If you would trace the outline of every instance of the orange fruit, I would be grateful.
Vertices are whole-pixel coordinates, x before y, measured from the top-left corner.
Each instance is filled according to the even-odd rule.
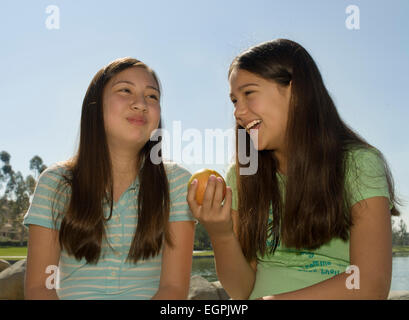
[[[210,175],[214,175],[217,177],[221,177],[223,181],[223,200],[226,194],[226,184],[222,176],[217,172],[213,170],[207,169],[201,169],[193,174],[189,180],[187,185],[190,185],[193,180],[197,178],[197,183],[196,196],[195,198],[197,203],[202,206],[205,191],[207,186],[208,178],[209,180]]]

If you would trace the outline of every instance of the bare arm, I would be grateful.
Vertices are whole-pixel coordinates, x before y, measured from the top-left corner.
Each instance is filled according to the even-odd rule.
[[[352,209],[352,216],[354,223],[351,229],[350,238],[350,264],[359,267],[359,275],[354,271],[350,274],[344,273],[309,287],[295,291],[262,298],[267,299],[386,299],[389,294],[392,270],[391,219],[388,203],[388,199],[384,197],[374,197],[369,199],[363,200],[354,205]],[[348,289],[346,284],[348,277],[354,277],[353,285],[359,279],[359,289]]]
[[[195,199],[197,184],[191,184],[188,189],[187,199],[194,216],[197,218],[207,231],[211,240],[215,256],[216,270],[219,279],[225,289],[232,299],[248,299],[254,286],[255,278],[255,263],[250,264],[245,258],[239,242],[234,231],[237,227],[237,212],[231,210],[232,194],[231,188],[227,186],[225,203],[222,206],[223,196],[223,187],[222,182],[213,176],[209,179],[204,196],[203,204],[199,205]]]
[[[40,300],[59,300],[55,289],[47,289],[46,284],[47,278],[53,276],[53,272],[47,273],[46,272],[47,267],[52,266],[58,267],[60,254],[60,247],[58,243],[58,231],[36,225],[29,225],[29,231],[28,250],[24,289],[25,299],[29,300],[33,299]]]
[[[194,238],[194,222],[190,221],[170,222],[170,232],[174,247],[172,248],[165,242],[162,255],[162,265],[159,289],[152,299],[159,300],[177,299],[182,300],[187,299],[189,288],[192,261],[192,257]]]
[[[244,256],[239,242],[237,236],[237,232],[234,232],[230,237],[223,239],[211,238],[212,246],[214,250],[216,270],[217,275],[224,288],[232,299],[248,299],[253,289],[256,275],[256,261],[249,263]],[[237,217],[237,211],[231,210],[232,217]],[[233,218],[233,228],[237,225],[234,221],[238,218]]]

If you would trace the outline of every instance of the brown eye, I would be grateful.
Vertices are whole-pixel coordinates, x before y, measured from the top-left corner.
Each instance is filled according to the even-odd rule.
[[[160,99],[155,95],[148,95],[148,97],[153,99],[157,101]]]
[[[128,88],[124,88],[119,90],[120,92],[131,93],[131,92]]]

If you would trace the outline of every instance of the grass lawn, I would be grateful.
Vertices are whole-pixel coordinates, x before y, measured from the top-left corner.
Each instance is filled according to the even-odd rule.
[[[27,247],[4,247],[0,248],[0,259],[5,259],[1,257],[18,256],[24,256],[24,258],[27,254]],[[405,253],[409,254],[409,246],[396,246],[392,248],[394,253]],[[209,250],[211,251],[203,251],[195,252],[194,251],[193,256],[212,256],[214,255],[213,251]]]
[[[193,256],[213,256],[214,254],[214,252],[212,251],[201,251],[197,252],[195,252],[194,251]]]
[[[4,259],[4,257],[17,256],[21,256],[25,258],[27,255],[27,247],[15,247],[12,246],[8,247],[1,247],[0,250],[0,259]]]
[[[27,247],[3,247],[1,248],[0,249],[0,259],[4,259],[1,257],[18,256],[26,256],[27,254]],[[213,256],[213,251],[202,251],[198,252],[196,252],[192,255],[197,256]]]
[[[395,253],[404,254],[408,254],[409,256],[409,246],[395,246],[392,248],[392,252]]]

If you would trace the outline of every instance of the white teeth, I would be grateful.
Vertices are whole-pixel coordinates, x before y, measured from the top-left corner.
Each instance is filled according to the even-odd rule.
[[[254,126],[263,121],[261,120],[255,120],[251,121],[246,127],[247,132],[249,130]]]

